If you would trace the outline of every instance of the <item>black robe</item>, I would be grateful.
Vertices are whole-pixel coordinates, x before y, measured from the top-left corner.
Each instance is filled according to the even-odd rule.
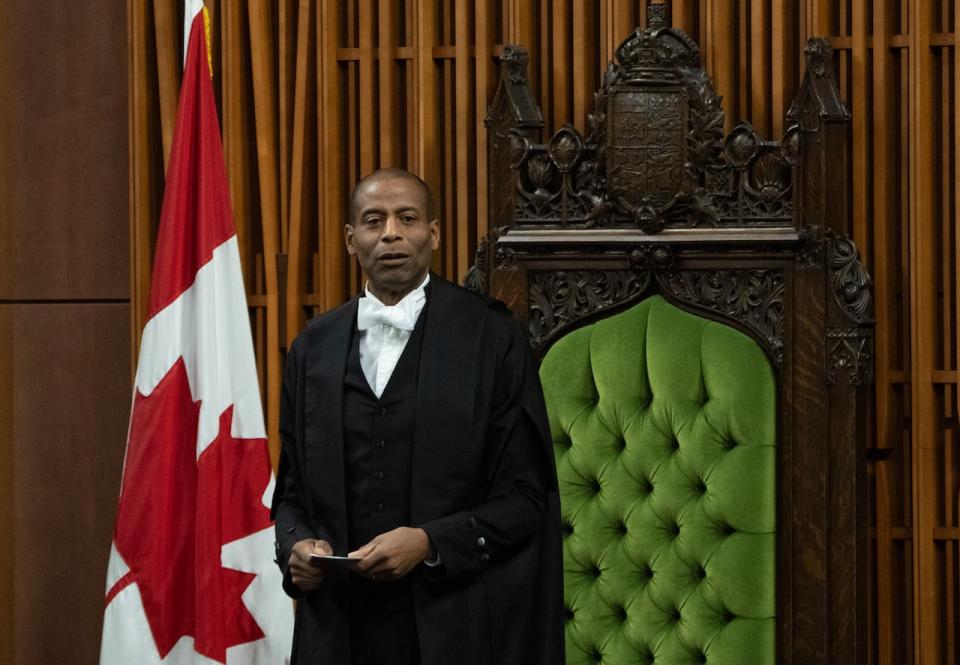
[[[501,303],[480,297],[431,274],[419,374],[412,457],[410,526],[425,527],[443,563],[435,569],[420,565],[410,575],[423,665],[559,665],[563,662],[562,567],[559,507],[552,450],[542,392],[523,329]],[[347,553],[347,535],[342,417],[344,372],[357,310],[357,298],[311,321],[289,349],[281,400],[281,456],[273,505],[277,536],[277,555],[288,594],[298,598],[292,664],[297,665],[350,665],[349,606],[350,572],[332,572],[319,590],[302,594],[291,584],[286,566],[294,543],[307,537],[328,540],[337,555]]]

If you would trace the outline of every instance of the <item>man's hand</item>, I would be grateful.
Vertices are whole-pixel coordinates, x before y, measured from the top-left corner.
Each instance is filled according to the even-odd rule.
[[[293,547],[289,561],[289,569],[292,583],[303,592],[314,590],[322,584],[325,572],[325,567],[311,562],[311,555],[329,555],[333,553],[331,546],[324,540],[306,539],[297,542]]]
[[[429,538],[424,530],[419,528],[401,527],[377,536],[367,544],[350,553],[350,557],[363,557],[353,568],[355,572],[371,579],[382,580],[395,580],[404,577],[416,566],[428,557],[430,550]]]

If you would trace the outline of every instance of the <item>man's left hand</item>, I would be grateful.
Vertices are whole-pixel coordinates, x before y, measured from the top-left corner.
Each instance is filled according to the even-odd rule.
[[[352,552],[347,556],[363,558],[352,569],[359,574],[374,580],[394,580],[402,578],[428,557],[430,550],[430,539],[422,528],[400,527],[377,536],[367,544]]]

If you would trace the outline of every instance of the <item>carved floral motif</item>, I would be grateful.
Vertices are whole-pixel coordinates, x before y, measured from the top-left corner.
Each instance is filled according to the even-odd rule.
[[[532,271],[528,274],[529,286],[529,329],[531,344],[534,348],[541,348],[546,341],[573,321],[622,302],[645,291],[650,281],[650,273],[627,270],[575,270],[571,271]]]
[[[784,280],[781,271],[759,269],[737,270],[670,270],[674,258],[665,248],[642,246],[631,251],[630,255],[634,270],[531,271],[528,275],[529,285],[529,328],[532,347],[539,348],[560,334],[569,324],[600,311],[625,302],[644,293],[654,277],[665,292],[680,301],[713,311],[736,320],[757,334],[765,343],[776,366],[783,365]]]
[[[712,310],[737,320],[757,333],[765,342],[776,365],[780,366],[783,361],[784,281],[782,271],[770,269],[750,269],[746,270],[690,270],[658,273],[658,281],[665,291],[682,301]]]

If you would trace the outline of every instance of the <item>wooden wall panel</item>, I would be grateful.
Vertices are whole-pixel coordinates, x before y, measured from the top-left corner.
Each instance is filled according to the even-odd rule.
[[[125,19],[123,6],[106,8],[102,3],[72,5],[69,10],[26,2],[6,2],[0,16],[0,66],[4,71],[4,86],[0,109],[0,131],[7,137],[2,158],[9,165],[4,178],[6,192],[0,212],[6,240],[0,264],[0,300],[22,300],[88,298],[91,294],[120,299],[128,298],[127,274],[128,238],[116,229],[125,227],[128,218],[126,181],[109,167],[121,166],[128,147],[123,123],[127,102],[122,90],[127,66],[123,47]]]
[[[13,532],[14,510],[13,470],[14,464],[12,445],[14,431],[13,424],[13,404],[10,398],[0,398],[0,442],[0,471],[0,527],[8,534]],[[15,545],[12,538],[6,538],[0,546],[0,662],[8,663],[13,662],[14,646],[14,587]],[[0,346],[0,395],[13,395],[12,371],[13,357],[12,345],[5,343]],[[11,339],[11,319],[9,306],[0,305],[0,341],[7,342]]]
[[[116,508],[130,399],[130,263],[132,252],[151,251],[150,238],[131,244],[128,179],[127,76],[129,69],[127,29],[135,20],[144,24],[139,34],[151,44],[138,58],[155,60],[153,13],[128,16],[125,4],[102,0],[68,5],[9,0],[0,12],[0,369],[0,527],[5,531],[0,551],[0,663],[60,663],[92,665],[98,661],[105,574]],[[138,162],[143,208],[151,208],[148,190],[157,187],[156,173],[162,168],[162,153],[157,161]],[[139,109],[151,115],[156,96],[149,89],[138,99]]]
[[[10,323],[10,341],[14,349],[10,378],[15,391],[12,410],[13,494],[16,509],[11,531],[14,544],[14,657],[8,663],[61,663],[65,665],[93,665],[98,659],[103,609],[104,581],[113,532],[131,397],[130,367],[124,349],[130,340],[129,304],[2,304]]]
[[[434,268],[448,278],[461,281],[487,228],[484,112],[496,86],[496,56],[506,43],[521,43],[530,51],[530,76],[549,134],[568,123],[586,132],[593,94],[616,47],[647,15],[646,0],[284,0],[280,2],[208,0],[218,24],[214,70],[222,97],[224,143],[243,255],[268,421],[275,438],[279,368],[285,346],[311,315],[335,306],[360,289],[363,278],[342,249],[348,191],[359,177],[380,166],[401,165],[421,174],[437,193],[442,240]],[[810,35],[827,35],[836,50],[836,76],[853,114],[846,174],[851,186],[845,200],[849,229],[875,279],[877,379],[870,417],[871,571],[870,662],[887,665],[960,661],[960,442],[957,435],[958,386],[957,209],[960,196],[957,64],[959,38],[956,0],[674,0],[673,20],[696,40],[726,110],[726,128],[743,119],[772,139],[786,130],[785,116],[803,74],[802,46]],[[170,65],[179,55],[167,27],[179,4],[177,0],[131,0],[131,250],[134,309],[140,326],[160,187],[168,110],[176,98]]]

